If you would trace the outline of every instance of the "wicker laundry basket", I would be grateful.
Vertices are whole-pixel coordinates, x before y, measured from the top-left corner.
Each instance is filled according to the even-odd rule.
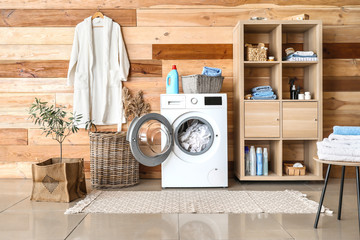
[[[183,76],[181,77],[182,81],[182,85],[184,93],[219,93],[222,87],[224,77],[220,76],[214,77],[200,74],[196,74],[196,75]]]
[[[90,132],[90,161],[91,181],[93,188],[118,188],[131,186],[137,184],[139,181],[139,164],[132,155],[128,141],[126,139],[126,132]]]

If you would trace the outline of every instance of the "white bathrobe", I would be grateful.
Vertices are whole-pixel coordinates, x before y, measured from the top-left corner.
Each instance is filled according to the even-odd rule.
[[[122,92],[122,82],[127,80],[130,65],[121,32],[120,25],[114,22],[109,18],[105,16],[102,18],[96,18],[92,20],[90,16],[76,26],[75,30],[74,39],[68,73],[68,86],[74,86],[74,101],[73,106],[75,114],[80,114],[83,116],[78,127],[85,127],[84,123],[91,119],[97,125],[105,125],[118,124],[118,131],[120,131],[123,117]],[[104,26],[102,27],[93,27],[94,26]]]

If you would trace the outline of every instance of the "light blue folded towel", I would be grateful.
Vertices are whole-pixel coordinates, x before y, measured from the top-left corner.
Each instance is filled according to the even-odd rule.
[[[271,86],[259,86],[252,89],[253,94],[254,93],[257,92],[261,92],[272,91],[272,90]]]
[[[259,91],[261,92],[256,92],[252,94],[254,97],[266,97],[266,96],[270,97],[275,94],[274,93],[273,91]]]
[[[360,127],[354,126],[334,126],[333,129],[333,133],[336,135],[360,135]]]
[[[218,68],[206,67],[207,66],[203,67],[203,69],[202,74],[204,75],[216,77],[217,76],[221,76],[222,72],[222,70]]]
[[[271,96],[254,96],[250,98],[253,100],[275,100],[277,97],[275,94]]]

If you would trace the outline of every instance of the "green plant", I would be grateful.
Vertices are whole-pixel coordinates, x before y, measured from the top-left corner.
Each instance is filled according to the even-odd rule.
[[[66,137],[72,133],[76,133],[80,129],[76,126],[82,118],[81,114],[77,115],[72,113],[70,117],[68,117],[68,112],[65,111],[66,107],[64,106],[57,107],[53,105],[49,106],[47,102],[43,102],[39,99],[35,97],[35,102],[30,106],[29,111],[30,116],[29,117],[34,123],[35,125],[39,125],[43,131],[47,138],[49,135],[60,144],[60,160],[62,163],[62,144]]]

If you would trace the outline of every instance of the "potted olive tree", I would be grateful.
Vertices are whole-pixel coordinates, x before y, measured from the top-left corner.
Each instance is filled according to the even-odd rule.
[[[43,130],[43,134],[55,140],[59,143],[60,149],[59,157],[55,158],[51,158],[45,161],[32,165],[33,185],[31,200],[40,201],[69,202],[85,195],[86,193],[86,187],[84,171],[84,162],[83,158],[63,158],[62,151],[62,144],[68,135],[78,132],[77,122],[78,124],[83,117],[80,115],[74,115],[68,116],[68,112],[65,111],[66,107],[62,106],[58,107],[51,105],[36,98],[29,110],[30,119]]]

